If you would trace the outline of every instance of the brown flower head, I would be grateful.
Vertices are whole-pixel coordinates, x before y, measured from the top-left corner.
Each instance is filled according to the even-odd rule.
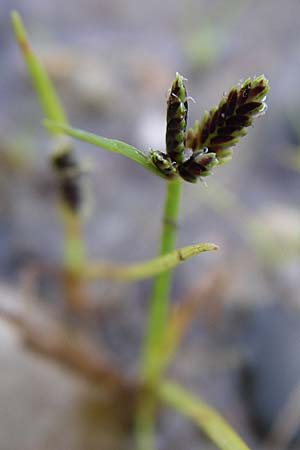
[[[219,105],[204,113],[201,120],[195,122],[194,127],[188,130],[186,136],[186,147],[190,148],[194,151],[207,147],[209,152],[214,152],[220,164],[225,162],[231,158],[231,149],[239,140],[243,136],[247,133],[247,128],[253,123],[253,119],[266,111],[265,97],[269,89],[268,81],[262,74],[261,76],[247,79],[240,85],[231,89],[227,95],[224,95]]]

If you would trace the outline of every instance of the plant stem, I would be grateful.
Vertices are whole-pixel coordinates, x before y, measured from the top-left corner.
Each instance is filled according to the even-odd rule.
[[[85,264],[85,254],[83,241],[81,237],[81,227],[80,220],[77,215],[70,211],[68,209],[63,203],[60,208],[62,212],[62,219],[64,227],[64,231],[65,235],[64,241],[63,264],[65,269],[74,272],[81,272]]]
[[[142,378],[147,390],[149,388],[148,395],[141,397],[138,407],[136,419],[136,441],[138,450],[155,450],[155,426],[154,422],[156,405],[155,388],[159,382],[161,373],[163,358],[161,350],[161,345],[163,340],[168,311],[169,299],[172,275],[172,271],[168,270],[156,276],[153,286],[152,294],[150,298],[150,308],[147,333],[146,336],[142,364]],[[160,242],[159,255],[163,255],[173,250],[176,244],[177,222],[181,192],[181,180],[171,181],[166,183],[166,192],[162,223],[162,229]]]
[[[145,343],[144,353],[143,357],[142,374],[146,383],[151,385],[155,384],[159,376],[160,366],[160,346],[164,332],[168,309],[170,291],[171,285],[172,271],[170,270],[157,276],[154,280],[152,294],[150,298],[150,308],[147,333]],[[166,183],[166,192],[162,223],[162,228],[160,244],[159,255],[163,255],[173,250],[176,244],[177,226],[177,221],[179,210],[179,206],[181,194],[181,180],[171,181]]]
[[[64,282],[66,301],[72,308],[79,309],[85,302],[84,285],[84,281],[81,274],[83,268],[85,264],[85,249],[82,234],[80,218],[70,210],[62,201],[59,209],[60,209],[64,231],[63,268],[64,266]]]

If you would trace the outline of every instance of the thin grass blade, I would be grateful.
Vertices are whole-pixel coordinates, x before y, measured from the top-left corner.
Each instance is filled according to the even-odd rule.
[[[179,385],[173,382],[166,381],[157,386],[159,397],[166,403],[184,415],[195,421],[211,441],[221,450],[250,450],[249,448],[226,421],[222,417],[216,410],[204,402],[187,391]]]
[[[27,37],[27,33],[21,18],[17,11],[13,11],[11,15],[11,22],[15,37],[21,51],[38,97],[44,114],[47,118],[67,125],[67,118],[60,101],[57,95],[54,87],[46,71],[31,47]],[[59,133],[59,130],[51,130],[57,133]]]
[[[171,269],[187,259],[197,254],[208,251],[216,250],[219,248],[215,244],[207,243],[198,243],[181,248],[145,262],[138,263],[130,265],[118,265],[103,263],[89,263],[81,271],[82,276],[92,279],[99,278],[104,278],[123,281],[134,281],[151,277]]]
[[[63,133],[74,138],[97,146],[112,152],[125,156],[134,161],[153,173],[163,178],[168,179],[163,173],[159,171],[151,161],[150,157],[140,150],[122,141],[103,137],[93,133],[87,132],[86,131],[68,126],[63,123],[57,123],[57,121],[44,120],[44,125],[50,130],[56,132]]]

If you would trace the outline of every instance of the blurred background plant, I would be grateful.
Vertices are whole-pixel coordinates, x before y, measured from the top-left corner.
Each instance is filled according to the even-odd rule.
[[[96,1],[63,3],[29,0],[26,4],[4,1],[1,10],[1,57],[2,61],[1,96],[1,208],[0,215],[1,273],[2,277],[1,302],[10,300],[10,306],[19,299],[18,293],[6,284],[19,282],[22,294],[43,303],[54,315],[64,317],[72,331],[78,319],[69,317],[60,303],[61,292],[56,274],[48,270],[59,262],[62,238],[55,208],[56,184],[46,160],[48,141],[39,121],[40,115],[8,26],[9,9],[17,7],[24,16],[45,67],[56,84],[73,124],[127,141],[141,149],[164,148],[165,101],[162,97],[177,69],[189,79],[189,90],[198,100],[190,115],[191,124],[204,110],[217,103],[224,88],[232,85],[247,74],[267,73],[272,85],[268,118],[255,126],[236,151],[233,161],[208,180],[208,189],[201,185],[184,187],[185,200],[179,233],[179,245],[200,240],[218,242],[223,251],[182,264],[175,282],[173,297],[197,303],[201,297],[201,314],[183,343],[180,357],[170,369],[173,376],[218,408],[250,445],[266,449],[272,440],[272,447],[280,448],[296,434],[297,406],[292,408],[292,420],[282,413],[300,377],[300,362],[298,357],[299,261],[299,176],[297,166],[299,100],[298,91],[300,38],[297,23],[299,3],[292,0],[275,8],[269,0],[254,4],[239,2],[155,2],[151,4],[132,1],[128,3]],[[114,401],[109,406],[116,414],[104,414],[108,407],[97,401],[99,395],[91,387],[20,351],[11,330],[2,322],[1,354],[2,366],[0,385],[0,437],[4,449],[19,448],[22,436],[22,448],[97,448],[100,439],[105,449],[126,447],[126,434],[122,434]],[[90,256],[132,262],[149,258],[149,250],[155,246],[161,219],[152,215],[163,194],[163,184],[129,161],[94,149],[76,144],[77,155],[90,167],[94,203],[84,236]],[[104,282],[90,289],[94,303],[81,322],[81,332],[99,345],[103,342],[116,366],[131,375],[135,372],[140,339],[143,332],[148,280],[135,285],[120,285]],[[193,425],[161,411],[159,442],[160,448],[211,448]],[[256,426],[250,426],[249,415]]]

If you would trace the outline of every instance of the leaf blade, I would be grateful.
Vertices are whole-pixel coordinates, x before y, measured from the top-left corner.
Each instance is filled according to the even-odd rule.
[[[214,443],[221,450],[251,450],[216,410],[201,400],[196,398],[179,385],[173,382],[166,381],[157,387],[159,398],[183,414],[192,419],[199,425],[202,430]]]
[[[81,129],[75,128],[62,123],[57,123],[56,121],[46,120],[42,121],[48,129],[65,134],[76,139],[83,141],[121,155],[125,156],[139,164],[151,172],[165,179],[169,179],[164,174],[157,169],[145,153],[131,145],[119,140],[107,138],[93,133],[87,132]]]
[[[144,262],[127,265],[118,265],[102,263],[91,263],[82,268],[82,276],[92,279],[95,278],[106,278],[115,280],[132,281],[148,278],[171,269],[180,263],[197,254],[208,251],[216,250],[219,248],[215,244],[207,243],[199,243],[180,248],[166,254]]]
[[[27,37],[26,30],[22,21],[21,17],[17,11],[13,11],[11,14],[11,23],[14,34],[22,54],[36,92],[42,109],[45,116],[49,119],[65,124],[67,124],[67,118],[61,103],[53,85],[46,71],[31,47]]]

